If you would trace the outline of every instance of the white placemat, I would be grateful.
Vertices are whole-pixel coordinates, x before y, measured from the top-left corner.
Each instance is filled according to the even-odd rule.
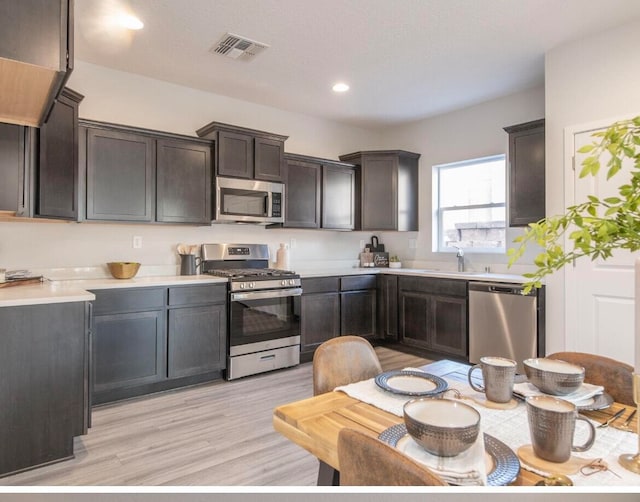
[[[589,476],[578,474],[570,476],[575,485],[608,486],[640,486],[640,476],[625,469],[618,463],[618,455],[638,452],[638,434],[609,427],[602,429],[596,429],[596,441],[591,449],[583,453],[572,453],[573,457],[585,459],[585,464],[593,458],[601,458],[610,466],[610,471],[601,471]],[[515,452],[519,447],[531,443],[525,403],[520,403],[516,408],[509,410],[499,410],[486,408],[468,400],[462,401],[476,408],[481,413],[481,425],[483,431],[508,445]],[[352,397],[398,416],[403,417],[403,405],[412,398],[386,392],[378,387],[372,379],[335,388]],[[446,379],[450,388],[458,389],[464,396],[480,398],[481,394],[474,391],[465,383]],[[587,436],[586,424],[577,422],[574,444],[583,444]],[[538,471],[529,466],[522,464],[523,468],[542,475],[551,474]],[[478,458],[474,465],[480,470],[484,459]],[[406,368],[412,370],[416,368]]]

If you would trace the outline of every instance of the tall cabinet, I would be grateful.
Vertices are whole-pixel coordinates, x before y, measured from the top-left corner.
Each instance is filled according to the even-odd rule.
[[[545,123],[544,119],[534,121],[503,128],[509,135],[508,183],[509,187],[509,226],[524,226],[537,221],[545,217]]]
[[[398,150],[370,151],[358,152],[339,156],[340,160],[355,164],[357,176],[356,184],[359,188],[359,199],[355,229],[362,230],[417,231],[419,223],[418,218],[418,166],[419,154]]]

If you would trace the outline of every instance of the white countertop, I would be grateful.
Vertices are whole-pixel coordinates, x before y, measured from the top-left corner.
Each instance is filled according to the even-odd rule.
[[[142,287],[215,283],[226,283],[228,279],[203,275],[194,276],[172,276],[142,277],[122,280],[111,278],[76,280],[46,281],[40,284],[30,285],[18,285],[10,287],[0,288],[0,307],[73,302],[95,300],[95,295],[89,290]]]
[[[302,278],[356,275],[377,274],[408,275],[412,276],[450,278],[472,281],[495,282],[505,282],[522,284],[528,280],[521,275],[513,274],[478,272],[462,272],[431,269],[386,268],[342,268],[340,269],[325,269],[303,270],[297,271]]]
[[[216,283],[227,283],[227,278],[202,275],[192,276],[173,276],[137,277],[122,280],[111,278],[86,279],[51,281],[46,281],[40,284],[0,288],[0,307],[84,301],[91,301],[95,299],[95,295],[89,291],[95,290],[125,288]],[[361,268],[328,268],[326,269],[302,270],[298,272],[302,278],[355,275],[380,274],[407,275],[425,277],[436,277],[460,279],[471,281],[502,282],[522,283],[527,281],[522,275],[492,273],[463,272],[423,269]]]

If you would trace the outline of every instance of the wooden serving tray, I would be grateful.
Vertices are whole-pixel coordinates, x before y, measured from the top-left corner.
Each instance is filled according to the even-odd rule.
[[[15,286],[21,285],[34,284],[43,282],[43,276],[39,276],[37,277],[32,277],[20,278],[9,280],[5,282],[0,283],[0,288],[10,287]]]

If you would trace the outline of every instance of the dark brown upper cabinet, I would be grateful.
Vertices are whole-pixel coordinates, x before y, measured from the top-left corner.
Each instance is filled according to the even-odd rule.
[[[356,184],[359,188],[357,201],[355,230],[382,230],[415,231],[419,230],[418,211],[418,164],[419,154],[397,150],[391,151],[375,151],[357,152],[340,156],[340,160],[355,164],[357,177]]]
[[[284,155],[284,142],[289,137],[270,133],[216,122],[212,122],[195,131],[199,137],[214,140],[216,144],[215,171],[218,176],[233,177],[267,181],[284,182],[286,177]]]
[[[29,168],[27,151],[29,146],[29,127],[12,124],[0,123],[0,181],[0,211],[7,212],[12,215],[23,215],[27,204],[29,192],[28,185]]]
[[[317,228],[343,230],[353,230],[355,219],[355,174],[354,165],[315,157],[286,153],[285,158],[287,169],[285,212],[285,227],[296,228]]]
[[[113,124],[80,120],[80,166],[86,166],[86,220],[97,220],[202,224],[211,224],[212,167],[211,162],[212,142],[208,140]]]
[[[153,138],[131,132],[88,128],[86,142],[87,176],[87,208],[86,217],[90,220],[107,220],[148,222],[153,221],[155,209],[155,144]]]
[[[509,221],[509,226],[524,226],[537,221],[545,217],[545,123],[544,119],[543,119],[503,128],[509,135],[508,181],[509,189],[509,201],[508,205]]]
[[[320,228],[321,222],[322,164],[311,158],[286,154],[285,157],[287,176],[285,192],[285,220],[284,227],[295,228]]]
[[[39,127],[47,117],[56,98],[63,88],[73,66],[73,0],[0,0],[0,122]]]
[[[183,140],[175,140],[159,139],[157,143],[157,199],[156,203],[157,221],[166,222],[211,224],[211,149],[209,145]]]
[[[78,151],[78,108],[83,96],[70,89],[65,88],[54,106],[47,120],[39,130],[39,147],[38,162],[36,170],[36,187],[35,216],[40,217],[74,220],[78,220],[79,192]]]

